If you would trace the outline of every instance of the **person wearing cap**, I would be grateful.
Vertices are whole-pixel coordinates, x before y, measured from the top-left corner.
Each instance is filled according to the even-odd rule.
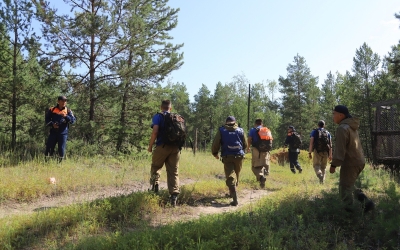
[[[290,164],[290,168],[291,172],[295,174],[296,172],[295,168],[300,172],[298,173],[302,173],[302,168],[299,164],[298,160],[298,156],[300,153],[300,145],[296,145],[295,140],[297,138],[293,138],[296,136],[300,136],[296,131],[293,125],[288,127],[287,136],[284,145],[284,151],[287,146],[289,147],[288,152],[288,156]]]
[[[224,170],[226,178],[226,184],[229,189],[231,198],[234,200],[229,204],[236,207],[238,203],[236,188],[239,182],[239,175],[241,170],[245,152],[244,151],[247,147],[247,142],[246,136],[242,128],[240,128],[236,122],[236,118],[232,116],[228,116],[225,125],[219,128],[214,138],[211,151],[213,156],[217,159],[220,159],[218,153],[221,152],[220,156],[224,165]]]
[[[359,136],[358,130],[360,123],[358,118],[353,118],[350,114],[347,107],[343,105],[336,105],[333,111],[333,121],[339,125],[336,130],[335,137],[335,148],[330,167],[330,173],[335,173],[336,167],[341,166],[339,184],[339,191],[341,198],[344,202],[346,211],[353,212],[353,194],[363,205],[364,211],[367,212],[373,209],[375,205],[361,190],[355,188],[355,183],[357,178],[364,168],[365,164],[365,160],[363,151]]]
[[[318,128],[313,130],[310,135],[309,155],[309,159],[313,159],[313,167],[316,174],[321,184],[323,184],[325,179],[326,167],[327,167],[328,159],[332,161],[332,143],[331,134],[325,128],[325,123],[322,119],[318,123]]]
[[[45,119],[46,126],[50,127],[50,131],[47,140],[46,145],[45,156],[48,157],[53,156],[56,144],[58,144],[58,161],[61,162],[65,156],[66,144],[68,136],[69,124],[75,124],[76,118],[71,110],[66,106],[67,100],[66,96],[59,96],[57,100],[57,105],[51,108],[46,112]]]
[[[178,196],[180,192],[179,183],[179,171],[180,149],[178,145],[170,145],[165,143],[164,118],[163,114],[170,113],[172,109],[172,104],[170,100],[162,100],[160,108],[161,112],[154,115],[152,119],[152,133],[149,141],[148,152],[152,153],[152,159],[150,175],[150,184],[152,185],[152,189],[156,194],[159,190],[159,181],[162,167],[165,163],[167,175],[167,184],[170,195],[170,203],[172,206],[176,206]],[[156,147],[153,149],[154,143]]]
[[[271,132],[267,127],[263,126],[262,119],[256,119],[255,122],[254,127],[250,129],[248,135],[247,152],[250,152],[250,144],[252,147],[252,169],[253,173],[256,177],[257,181],[260,183],[260,187],[263,188],[265,187],[266,177],[269,173],[270,167],[270,151],[263,152],[259,151],[257,147],[258,142],[260,142],[261,138],[259,134],[261,133],[263,135],[263,139],[272,141],[272,137]]]

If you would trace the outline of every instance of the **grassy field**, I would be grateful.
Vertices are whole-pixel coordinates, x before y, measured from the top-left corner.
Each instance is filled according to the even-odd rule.
[[[304,169],[302,174],[292,174],[287,163],[282,167],[273,161],[265,189],[268,194],[259,199],[256,204],[246,205],[247,201],[239,198],[240,206],[233,212],[217,213],[194,218],[190,216],[197,208],[211,206],[213,202],[228,203],[222,163],[207,153],[197,153],[195,157],[191,152],[183,151],[181,156],[180,175],[182,185],[177,208],[168,206],[168,192],[163,188],[158,195],[146,191],[139,191],[56,208],[43,209],[35,212],[7,215],[0,219],[0,249],[400,249],[400,196],[398,183],[386,172],[366,167],[359,179],[359,184],[376,203],[376,209],[365,215],[359,207],[352,215],[344,211],[338,198],[338,174],[328,174],[325,185],[320,185],[305,151],[300,154],[300,161]],[[13,166],[0,168],[0,199],[3,207],[25,203],[29,204],[48,197],[68,197],[72,194],[93,192],[105,189],[119,188],[132,189],[139,184],[148,187],[150,159],[108,158],[99,156],[92,158],[69,159],[61,164],[55,162],[45,163],[38,159]],[[243,167],[238,194],[250,190],[260,189],[250,169],[250,161],[247,157]],[[49,183],[49,177],[56,178],[56,184]],[[166,182],[165,170],[160,180]]]

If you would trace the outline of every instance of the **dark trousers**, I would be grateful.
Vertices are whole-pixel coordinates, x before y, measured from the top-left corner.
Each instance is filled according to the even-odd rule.
[[[66,145],[68,134],[61,134],[52,132],[51,131],[47,140],[46,147],[45,156],[53,156],[55,149],[56,144],[58,144],[58,154],[60,158],[64,158],[65,154]]]
[[[288,155],[290,164],[290,168],[293,169],[296,167],[298,169],[300,169],[300,166],[298,162],[298,156],[299,152],[289,152]]]

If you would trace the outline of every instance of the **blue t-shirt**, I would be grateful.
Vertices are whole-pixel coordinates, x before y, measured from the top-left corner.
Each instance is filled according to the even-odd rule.
[[[151,127],[152,129],[154,125],[158,125],[159,126],[158,133],[156,141],[156,146],[158,146],[164,143],[163,140],[163,135],[164,121],[164,117],[160,114],[158,113],[154,115],[152,119],[152,123]],[[162,112],[165,113],[169,113],[166,111]]]
[[[248,136],[252,138],[252,145],[256,145],[254,144],[257,143],[259,139],[259,137],[257,133],[258,133],[257,130],[257,129],[262,127],[261,125],[255,128],[251,128],[248,134]]]

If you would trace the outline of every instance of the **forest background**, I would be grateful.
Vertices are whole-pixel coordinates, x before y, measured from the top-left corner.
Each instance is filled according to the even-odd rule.
[[[229,83],[216,82],[214,91],[203,84],[191,100],[185,83],[168,81],[168,76],[184,64],[183,44],[173,44],[170,32],[177,27],[179,10],[169,6],[167,0],[153,1],[138,0],[84,1],[63,1],[71,7],[71,12],[61,13],[47,1],[2,0],[0,14],[0,115],[1,147],[0,152],[3,156],[12,155],[14,160],[28,160],[43,154],[48,129],[44,123],[44,114],[56,101],[57,95],[67,95],[68,105],[77,118],[77,123],[71,127],[67,155],[109,155],[128,154],[136,156],[146,154],[152,116],[159,111],[161,99],[171,99],[174,110],[186,118],[189,137],[193,140],[197,129],[198,150],[207,150],[217,129],[222,125],[229,114],[235,116],[242,127],[248,131],[256,118],[262,118],[273,134],[275,147],[282,146],[286,133],[287,125],[293,125],[304,137],[304,148],[308,147],[309,134],[320,119],[325,120],[329,131],[334,132],[335,127],[332,121],[332,108],[338,104],[347,105],[353,116],[361,118],[360,136],[366,156],[371,159],[373,114],[371,103],[398,98],[400,94],[400,43],[393,45],[386,55],[380,56],[365,43],[356,48],[352,68],[344,73],[328,72],[324,80],[312,74],[305,58],[298,54],[288,63],[286,76],[281,76],[277,79],[251,83],[244,74],[235,75]],[[35,23],[40,25],[40,30],[33,27]],[[248,121],[248,98],[250,103]]]

